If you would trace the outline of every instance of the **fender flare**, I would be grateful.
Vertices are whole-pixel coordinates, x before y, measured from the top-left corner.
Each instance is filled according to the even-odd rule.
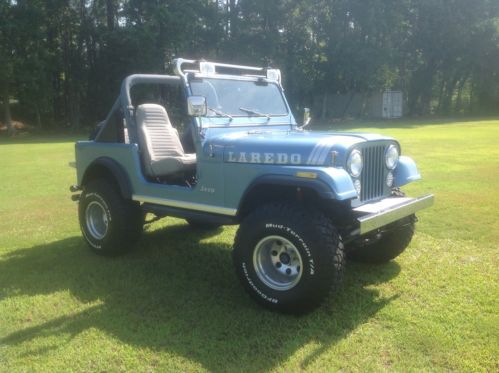
[[[86,169],[81,182],[82,186],[92,177],[93,172],[101,172],[105,170],[113,176],[117,183],[121,194],[123,198],[127,199],[131,199],[133,192],[132,185],[129,178],[124,169],[119,163],[112,159],[108,157],[99,157],[92,162]]]
[[[291,175],[273,174],[267,174],[257,178],[251,182],[244,192],[239,202],[238,211],[240,210],[246,200],[246,199],[255,188],[262,185],[272,185],[288,187],[307,188],[314,190],[321,199],[332,200],[336,200],[336,195],[329,185],[320,179],[311,179],[299,178]]]
[[[405,156],[400,156],[399,159],[398,164],[394,171],[394,178],[395,176],[394,185],[396,187],[400,187],[407,184],[421,179],[421,176],[417,168],[416,164],[412,158]]]

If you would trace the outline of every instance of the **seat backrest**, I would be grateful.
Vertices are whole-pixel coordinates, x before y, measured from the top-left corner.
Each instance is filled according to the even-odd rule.
[[[152,171],[150,167],[151,161],[155,161],[171,157],[179,157],[185,154],[177,132],[172,126],[167,113],[163,106],[156,104],[142,104],[137,107],[136,112],[136,120],[139,136],[139,142],[146,172],[152,175]]]

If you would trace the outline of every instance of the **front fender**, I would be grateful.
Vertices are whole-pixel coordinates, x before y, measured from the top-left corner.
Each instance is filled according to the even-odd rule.
[[[394,186],[399,187],[407,184],[414,181],[421,179],[421,176],[417,168],[416,164],[410,157],[404,156],[400,156],[397,166],[394,171]]]
[[[334,200],[345,200],[357,197],[357,193],[353,185],[351,178],[345,170],[337,168],[291,167],[286,167],[280,170],[282,173],[276,173],[261,175],[250,184],[246,190],[246,193],[251,190],[256,186],[264,184],[273,185],[293,186],[298,187],[306,187],[312,189],[317,192],[318,196],[323,199]]]
[[[317,169],[318,177],[321,181],[322,180],[331,187],[334,193],[334,199],[339,200],[344,200],[356,198],[358,197],[357,193],[353,184],[352,178],[350,176],[347,171],[341,168],[336,168],[331,167],[327,168],[321,168]]]

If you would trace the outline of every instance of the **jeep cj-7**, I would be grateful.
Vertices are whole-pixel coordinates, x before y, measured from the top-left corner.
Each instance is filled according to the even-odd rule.
[[[175,75],[130,75],[122,82],[120,94],[109,113],[90,140],[76,142],[77,184],[72,186],[73,198],[79,202],[79,220],[83,237],[94,252],[103,255],[120,255],[136,245],[142,231],[146,212],[158,218],[169,216],[182,218],[195,227],[214,228],[222,225],[239,224],[233,250],[233,259],[238,277],[251,296],[268,308],[291,313],[304,313],[318,306],[331,290],[337,289],[341,282],[347,257],[353,260],[382,263],[389,261],[401,254],[411,241],[416,221],[415,212],[433,204],[433,195],[408,199],[399,187],[421,178],[414,161],[402,155],[399,143],[391,138],[374,134],[361,133],[314,132],[303,130],[309,121],[309,111],[305,110],[304,123],[297,125],[285,98],[279,70],[182,59],[175,59]]]

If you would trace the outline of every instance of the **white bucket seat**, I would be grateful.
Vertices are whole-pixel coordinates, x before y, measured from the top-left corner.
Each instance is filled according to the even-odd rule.
[[[142,104],[137,107],[136,112],[136,120],[139,136],[138,136],[145,173],[149,176],[158,177],[170,175],[183,171],[194,170],[196,163],[196,154],[185,154],[176,129],[172,127],[167,112],[163,106],[156,104]]]

